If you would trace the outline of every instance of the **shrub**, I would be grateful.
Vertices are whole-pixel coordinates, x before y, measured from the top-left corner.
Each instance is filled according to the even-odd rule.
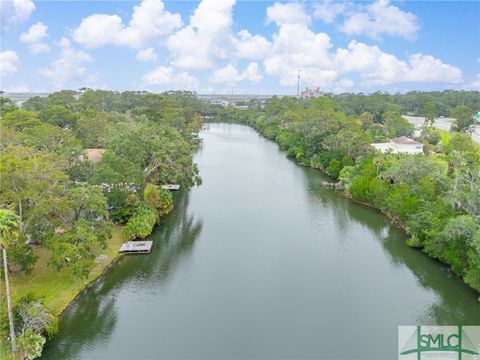
[[[158,217],[156,209],[152,205],[148,204],[142,203],[136,209],[132,217],[128,221],[123,230],[124,237],[128,240],[132,240],[136,238],[144,238],[150,235],[156,222],[157,222]]]
[[[353,198],[359,200],[365,201],[370,203],[380,208],[385,207],[385,198],[389,191],[389,187],[387,183],[381,179],[375,178],[370,179],[364,176],[359,176],[354,178],[349,188],[350,193]]]
[[[169,214],[173,209],[173,197],[170,191],[163,189],[159,188],[152,184],[148,184],[145,190],[144,197],[146,203],[151,205],[157,210],[159,218],[163,217]]]

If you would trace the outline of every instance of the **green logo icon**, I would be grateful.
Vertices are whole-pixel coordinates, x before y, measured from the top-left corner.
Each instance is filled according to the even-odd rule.
[[[399,342],[400,348],[399,359],[414,359],[413,354],[416,354],[416,360],[429,359],[456,359],[460,360],[475,359],[480,359],[478,345],[478,340],[475,344],[470,338],[464,327],[460,326],[452,327],[430,326],[403,327],[402,325],[399,329]],[[412,334],[408,337],[405,337],[405,330]],[[470,328],[479,328],[477,327],[467,327]],[[401,340],[405,345],[402,346]]]

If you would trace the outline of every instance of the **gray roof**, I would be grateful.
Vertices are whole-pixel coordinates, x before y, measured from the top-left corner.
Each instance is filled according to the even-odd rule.
[[[392,142],[394,142],[398,144],[409,144],[413,145],[422,144],[414,140],[404,136],[400,136],[402,137],[397,137],[399,138],[392,139]]]

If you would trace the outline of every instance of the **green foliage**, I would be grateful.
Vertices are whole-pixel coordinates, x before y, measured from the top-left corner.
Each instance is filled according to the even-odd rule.
[[[459,132],[463,132],[470,133],[474,124],[474,110],[469,107],[464,105],[460,105],[453,109],[451,114],[455,119],[455,130]]]
[[[111,227],[109,223],[103,222],[99,222],[92,224],[85,219],[79,219],[72,224],[68,230],[49,239],[46,245],[51,251],[52,255],[47,264],[57,270],[66,267],[74,279],[86,278],[94,264],[94,256],[92,250],[93,246],[97,243],[104,244],[106,239],[111,236]]]
[[[436,257],[448,263],[452,266],[452,270],[459,275],[463,276],[468,265],[468,254],[472,250],[471,246],[480,228],[480,226],[476,220],[467,215],[461,215],[452,218],[447,222],[442,232],[439,234],[438,241],[434,243],[427,243],[426,250],[431,252]]]
[[[17,109],[17,107],[11,99],[1,96],[0,97],[0,115],[2,116],[9,112],[13,111]]]
[[[150,235],[155,224],[157,222],[158,216],[156,209],[150,204],[141,203],[137,207],[131,218],[128,221],[123,230],[124,237],[128,240],[133,240],[137,238],[144,238]]]
[[[17,337],[17,342],[18,352],[21,359],[26,360],[32,360],[36,358],[40,357],[44,345],[47,339],[42,335],[34,332],[29,329],[24,333]]]
[[[326,169],[327,173],[334,178],[338,178],[339,175],[342,168],[342,162],[336,159],[331,159],[328,166]]]
[[[48,99],[45,97],[35,96],[30,98],[22,104],[22,108],[25,110],[33,112],[38,112],[44,109],[48,106]]]
[[[390,213],[396,217],[403,222],[407,220],[410,214],[415,213],[418,205],[418,200],[412,191],[408,186],[404,184],[393,186],[390,191],[387,195],[385,200],[387,208],[389,209]]]
[[[87,148],[104,148],[106,145],[106,140],[108,135],[108,131],[112,125],[108,120],[107,114],[101,113],[97,113],[92,111],[88,111],[82,115],[77,122],[77,125],[75,131],[77,137],[82,141],[83,145]]]
[[[157,210],[159,218],[161,218],[169,214],[173,209],[173,197],[170,191],[163,189],[159,188],[152,184],[148,184],[146,188],[144,197],[147,204],[149,204]]]
[[[359,176],[353,179],[348,189],[352,197],[355,199],[368,202],[382,209],[385,205],[385,199],[388,194],[389,190],[388,184],[384,181],[380,179],[376,178],[370,178],[363,176]]]
[[[414,129],[415,129],[413,125],[403,118],[399,112],[394,112],[390,111],[385,113],[384,113],[382,118],[386,131],[386,135],[391,138],[397,138],[395,137],[405,136],[409,137],[412,136]]]
[[[477,231],[470,241],[469,245],[469,250],[467,250],[468,264],[467,268],[465,270],[465,277],[464,275],[465,282],[478,291],[480,291],[480,231]]]
[[[39,119],[46,123],[64,128],[71,127],[75,125],[76,121],[76,116],[73,112],[62,105],[49,105],[49,106],[41,110],[38,115]]]
[[[34,114],[24,110],[15,110],[9,112],[2,116],[2,124],[13,128],[18,131],[22,131],[24,129],[33,127],[38,125],[41,123],[38,119]]]
[[[9,249],[10,262],[20,267],[21,271],[27,274],[30,274],[38,258],[33,249],[32,245],[27,243],[24,238],[19,239],[19,240],[12,243]]]
[[[432,101],[426,101],[422,106],[420,112],[421,116],[425,117],[425,121],[428,125],[428,123],[433,124],[434,120],[437,115],[438,110],[437,109],[437,105]]]

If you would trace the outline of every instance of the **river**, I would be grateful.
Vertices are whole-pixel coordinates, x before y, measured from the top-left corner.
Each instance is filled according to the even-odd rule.
[[[262,358],[397,359],[397,325],[432,324],[480,324],[480,304],[474,291],[470,289],[446,267],[405,244],[406,235],[375,210],[352,202],[321,186],[325,179],[319,171],[303,168],[287,158],[275,145],[244,125],[207,124],[200,135],[205,140],[195,157],[204,183],[188,192],[175,193],[175,211],[157,227],[151,237],[155,242],[151,255],[124,256],[92,286],[77,298],[61,316],[58,336],[48,343],[44,351],[43,359],[258,359]]]

